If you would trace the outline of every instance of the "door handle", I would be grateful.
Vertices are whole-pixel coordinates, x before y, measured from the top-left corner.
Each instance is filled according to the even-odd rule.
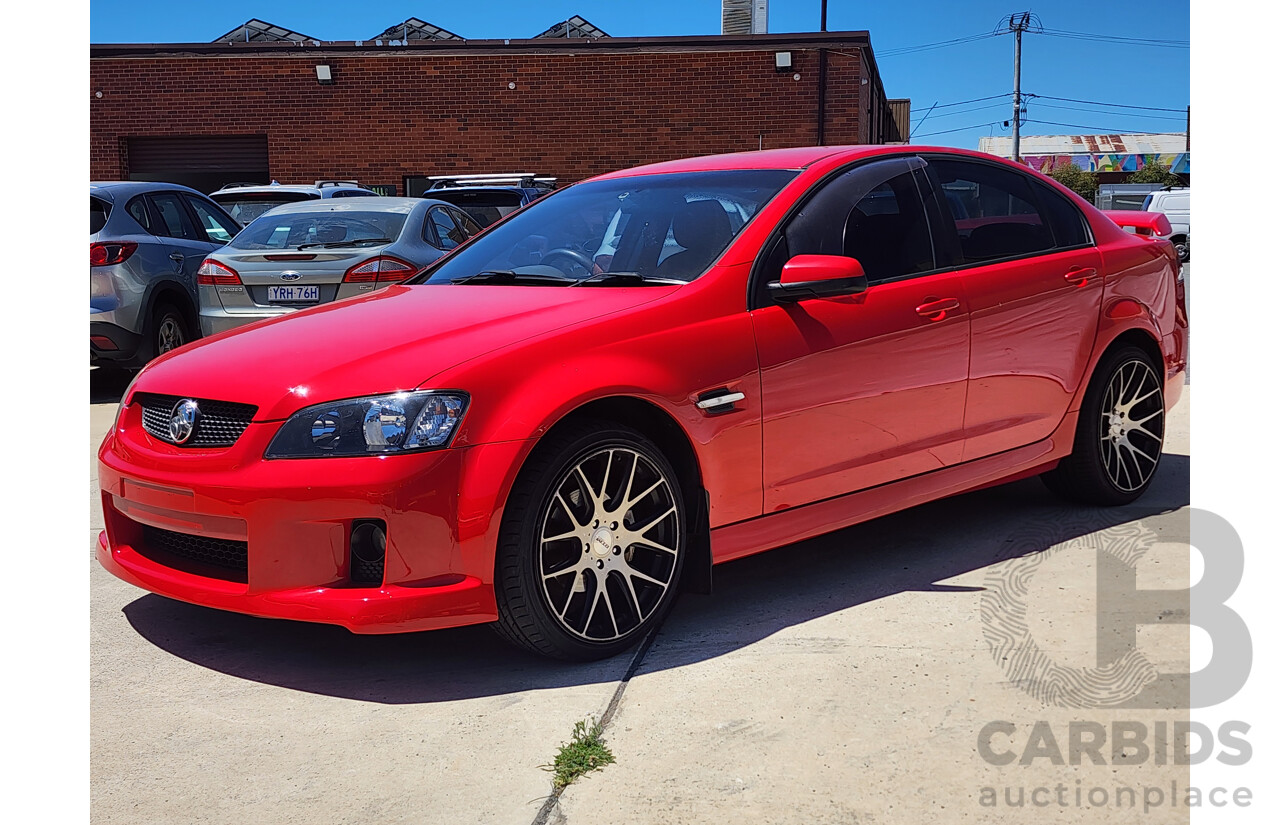
[[[922,317],[934,322],[944,320],[949,312],[960,308],[960,303],[958,299],[952,298],[939,299],[931,298],[924,303],[916,307],[916,313]]]
[[[1079,286],[1085,286],[1089,280],[1097,276],[1097,272],[1096,268],[1088,267],[1073,267],[1064,275],[1064,279],[1069,283]]]

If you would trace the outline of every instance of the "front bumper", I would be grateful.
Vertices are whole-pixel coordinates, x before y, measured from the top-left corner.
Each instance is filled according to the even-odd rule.
[[[409,632],[494,621],[493,562],[502,489],[523,448],[522,441],[396,456],[267,461],[260,458],[280,422],[251,423],[233,447],[219,450],[177,448],[150,437],[140,426],[140,406],[132,404],[99,449],[99,475],[106,530],[100,535],[97,557],[105,569],[133,585],[181,601],[258,616],[337,624],[357,633]],[[229,572],[171,557],[149,545],[150,528],[219,541],[245,542],[247,560],[244,571]],[[354,521],[380,519],[387,525],[384,576],[380,586],[352,583],[349,539]]]

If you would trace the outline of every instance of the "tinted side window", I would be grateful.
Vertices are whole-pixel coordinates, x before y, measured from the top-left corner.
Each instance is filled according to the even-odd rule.
[[[466,239],[466,235],[461,231],[447,211],[442,208],[434,208],[429,213],[429,219],[434,229],[438,241],[437,246],[446,250],[453,249]]]
[[[231,240],[239,230],[231,220],[218,209],[214,209],[204,202],[196,198],[188,197],[187,200],[201,224],[209,241],[215,243],[225,243]]]
[[[930,230],[911,169],[924,164],[914,159],[887,161],[853,169],[829,182],[802,207],[784,231],[784,242],[770,249],[764,267],[765,281],[776,281],[786,260],[796,255],[817,254],[854,257],[862,264],[870,282],[875,283],[935,269]]]
[[[1023,256],[1053,248],[1054,241],[1046,222],[1035,205],[1035,197],[1027,178],[1016,172],[986,164],[961,160],[935,159],[931,163],[943,190],[944,200],[954,221],[965,264]]]
[[[146,230],[154,234],[156,233],[156,228],[152,226],[151,214],[147,207],[145,196],[139,195],[130,200],[126,207],[126,211]]]
[[[465,233],[468,238],[480,231],[479,225],[464,212],[458,211],[453,213],[454,218]]]
[[[171,237],[192,240],[204,240],[203,233],[198,231],[190,219],[182,204],[181,197],[175,193],[161,193],[150,196],[161,220],[160,233]]]
[[[1034,186],[1041,206],[1050,226],[1056,247],[1069,248],[1090,244],[1090,238],[1083,215],[1068,199],[1046,185],[1036,182]]]

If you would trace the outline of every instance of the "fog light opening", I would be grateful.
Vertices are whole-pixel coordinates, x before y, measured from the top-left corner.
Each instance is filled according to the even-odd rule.
[[[355,521],[352,525],[350,541],[350,577],[353,582],[368,584],[381,584],[383,580],[386,543],[386,529],[385,522],[378,520]]]

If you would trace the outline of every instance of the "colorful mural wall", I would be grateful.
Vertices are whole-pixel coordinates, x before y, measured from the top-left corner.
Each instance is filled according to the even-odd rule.
[[[1149,164],[1156,163],[1168,167],[1173,173],[1190,174],[1190,157],[1189,153],[1150,154],[1070,154],[1035,156],[1023,156],[1022,163],[1047,174],[1055,166],[1066,164],[1073,164],[1086,171],[1097,172],[1133,172],[1144,168]]]

